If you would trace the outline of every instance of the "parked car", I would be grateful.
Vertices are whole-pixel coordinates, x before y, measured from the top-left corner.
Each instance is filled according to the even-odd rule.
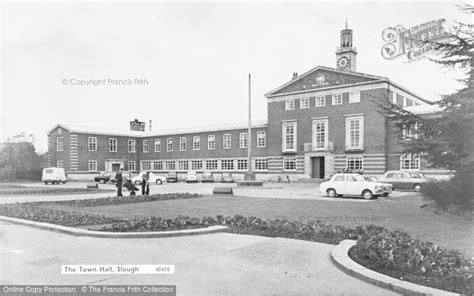
[[[189,183],[196,183],[198,182],[198,178],[197,173],[196,171],[189,171],[187,174],[186,178],[186,182]]]
[[[384,185],[381,183],[376,183],[366,180],[362,175],[358,174],[334,174],[330,180],[322,183],[320,185],[319,191],[322,193],[326,193],[328,197],[345,196],[361,196],[365,199],[372,199],[384,194]]]
[[[103,184],[111,181],[111,179],[115,178],[115,176],[116,172],[102,172],[100,175],[95,177],[94,180],[96,182],[102,183]]]
[[[204,183],[213,183],[214,181],[214,177],[212,173],[208,171],[204,171],[203,173],[201,182]]]
[[[152,183],[157,183],[155,184],[160,185],[167,180],[166,179],[164,176],[162,176],[153,174],[155,173],[150,172],[149,179],[150,177],[149,182]],[[143,175],[147,173],[145,172],[141,172],[136,176],[131,179],[132,183],[136,185],[141,185],[142,179],[143,179]]]
[[[383,183],[378,181],[377,177],[373,176],[363,176],[365,180],[369,181],[370,182],[379,183],[383,184],[384,188],[384,191],[383,196],[389,196],[389,194],[391,194],[393,190],[393,186],[391,184],[387,183]]]
[[[417,172],[397,171],[387,171],[378,181],[392,184],[393,189],[410,189],[415,191],[420,192],[426,183],[432,181],[432,179],[424,177],[421,173]]]
[[[233,183],[234,181],[234,179],[231,174],[227,173],[223,173],[225,174],[222,174],[222,177],[221,182],[224,183]]]
[[[62,182],[64,185],[67,181],[67,178],[65,173],[64,168],[50,167],[48,168],[44,168],[42,172],[42,180],[45,184],[46,185],[49,183],[54,184],[58,184]]]
[[[123,187],[124,185],[125,184],[127,180],[132,180],[129,177],[124,174],[122,174],[123,182],[122,180]],[[115,176],[116,174],[115,172],[111,178],[110,177],[110,182],[113,184],[117,183],[116,182]]]
[[[177,172],[173,171],[169,172],[166,178],[166,181],[169,183],[174,182],[174,183],[178,182]]]

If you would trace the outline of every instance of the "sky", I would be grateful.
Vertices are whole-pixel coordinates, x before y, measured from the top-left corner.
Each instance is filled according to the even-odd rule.
[[[398,25],[409,27],[442,18],[464,22],[472,22],[471,16],[459,12],[454,2],[352,2],[348,1],[260,2],[149,2],[3,2],[1,16],[1,67],[0,142],[23,132],[34,135],[37,152],[47,151],[47,131],[59,123],[124,129],[128,129],[130,120],[153,121],[153,130],[224,124],[235,122],[246,122],[248,115],[248,74],[252,74],[252,120],[267,120],[267,103],[264,94],[289,81],[293,72],[303,73],[317,66],[336,67],[335,51],[339,43],[339,34],[347,18],[349,27],[354,31],[354,44],[358,51],[357,72],[385,76],[428,100],[438,100],[442,95],[451,93],[460,87],[454,78],[462,78],[462,73],[447,70],[425,59],[415,62],[408,62],[404,59],[385,60],[381,54],[382,30]]]

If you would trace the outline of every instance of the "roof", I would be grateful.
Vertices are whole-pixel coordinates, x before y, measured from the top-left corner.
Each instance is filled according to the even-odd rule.
[[[429,114],[438,113],[444,110],[438,105],[434,104],[430,105],[418,105],[406,107],[404,109],[414,114],[420,115],[423,114]]]
[[[238,123],[215,125],[211,125],[183,128],[152,131],[135,131],[95,127],[67,124],[58,124],[48,131],[48,135],[58,127],[60,127],[70,132],[77,133],[108,135],[131,137],[137,137],[142,138],[146,137],[161,136],[183,134],[189,134],[196,133],[217,131],[236,130],[248,128],[248,123],[242,122]],[[252,124],[252,128],[262,128],[267,127],[267,121],[254,121]]]

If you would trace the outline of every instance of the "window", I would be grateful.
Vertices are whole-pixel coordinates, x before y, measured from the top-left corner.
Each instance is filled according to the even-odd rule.
[[[359,103],[360,101],[360,92],[350,92],[349,97],[349,103]]]
[[[218,170],[218,160],[206,160],[206,170]]]
[[[114,138],[110,138],[109,141],[109,152],[117,152],[117,139]]]
[[[89,160],[88,163],[88,170],[91,171],[97,171],[97,161],[95,160]]]
[[[179,148],[180,146],[180,151],[186,151],[186,137],[180,137],[180,143]]]
[[[402,131],[403,140],[419,139],[418,138],[418,123],[417,123],[406,126],[405,126]]]
[[[136,151],[136,141],[134,140],[128,140],[128,152],[131,153],[135,153]]]
[[[183,171],[188,171],[189,167],[189,162],[186,160],[182,160],[178,161],[178,170]]]
[[[324,96],[318,96],[316,97],[315,98],[315,107],[322,107],[326,105],[326,97]]]
[[[420,159],[419,155],[405,154],[400,156],[400,169],[403,170],[420,170]]]
[[[350,170],[362,170],[363,168],[363,157],[361,156],[347,156],[346,159],[346,168]]]
[[[97,151],[97,138],[95,137],[88,137],[88,147],[89,151]]]
[[[237,170],[248,170],[248,159],[238,159],[237,162]]]
[[[157,152],[161,152],[161,140],[159,139],[155,139],[154,144],[154,151]]]
[[[203,164],[202,160],[192,160],[191,162],[191,166],[192,170],[196,171],[198,170],[202,170],[203,166],[201,165]]]
[[[323,150],[327,148],[328,138],[328,122],[327,118],[322,120],[314,120],[313,123],[313,149],[316,150]]]
[[[161,161],[153,161],[153,171],[163,171],[163,162]]]
[[[151,162],[149,161],[142,161],[141,164],[141,170],[144,171],[150,171],[151,169]]]
[[[173,151],[173,138],[168,138],[167,141],[167,151]]]
[[[257,147],[266,147],[266,132],[264,131],[258,131],[257,134]]]
[[[176,170],[176,162],[174,161],[167,161],[165,162],[166,168],[168,171],[172,171]]]
[[[309,107],[309,98],[304,98],[300,99],[300,109],[310,108]]]
[[[234,168],[234,160],[224,159],[225,160],[221,160],[221,170],[233,170]]]
[[[57,162],[57,166],[55,167],[60,168],[64,168],[64,161],[62,160],[58,160]]]
[[[334,179],[334,181],[340,182],[344,181],[344,175],[337,175]]]
[[[128,170],[131,171],[135,171],[136,169],[136,165],[135,161],[128,161]]]
[[[355,117],[346,117],[346,149],[353,150],[358,150],[363,149],[363,139],[364,135],[363,130],[364,123],[363,116],[359,116]]]
[[[64,138],[62,137],[58,137],[56,140],[56,150],[59,151],[63,151],[64,147]]]
[[[231,149],[231,134],[224,134],[223,137],[223,149]]]
[[[397,104],[397,95],[394,91],[392,94],[392,102],[393,104]]]
[[[332,105],[339,105],[343,104],[343,95],[341,94],[333,94],[332,97]]]
[[[254,170],[257,171],[267,171],[268,169],[268,159],[266,158],[255,158],[254,161]]]
[[[294,110],[295,102],[292,98],[291,100],[286,100],[285,103],[285,110]]]
[[[249,133],[243,132],[245,133],[240,133],[239,138],[240,148],[247,148],[248,136],[247,138],[248,134]]]
[[[296,158],[294,157],[284,157],[283,160],[283,170],[286,171],[295,171],[296,169]]]
[[[282,128],[282,133],[283,145],[282,150],[285,151],[296,151],[296,140],[297,124],[296,122],[292,122],[290,123],[283,123]]]
[[[200,136],[194,136],[193,139],[193,150],[200,150]]]
[[[149,140],[143,140],[143,151],[144,153],[148,153],[149,151]]]
[[[208,135],[208,150],[214,150],[215,148],[215,135]]]

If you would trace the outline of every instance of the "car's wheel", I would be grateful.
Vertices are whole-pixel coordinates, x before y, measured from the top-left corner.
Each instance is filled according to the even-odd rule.
[[[63,181],[63,184],[66,184],[67,181]]]
[[[382,195],[385,197],[389,196],[389,193],[387,192]]]
[[[142,183],[138,180],[134,182],[135,185],[139,185]]]
[[[369,190],[365,190],[362,192],[362,196],[363,198],[368,200],[373,198],[373,193]]]
[[[421,190],[421,185],[419,184],[415,184],[414,183],[413,188],[415,192],[420,192]]]
[[[47,184],[48,186],[48,182],[44,182],[46,186]]]
[[[157,179],[156,182],[157,185],[161,185],[163,183],[161,179]]]
[[[327,196],[330,197],[336,197],[337,195],[336,191],[333,189],[328,189],[327,192]]]

